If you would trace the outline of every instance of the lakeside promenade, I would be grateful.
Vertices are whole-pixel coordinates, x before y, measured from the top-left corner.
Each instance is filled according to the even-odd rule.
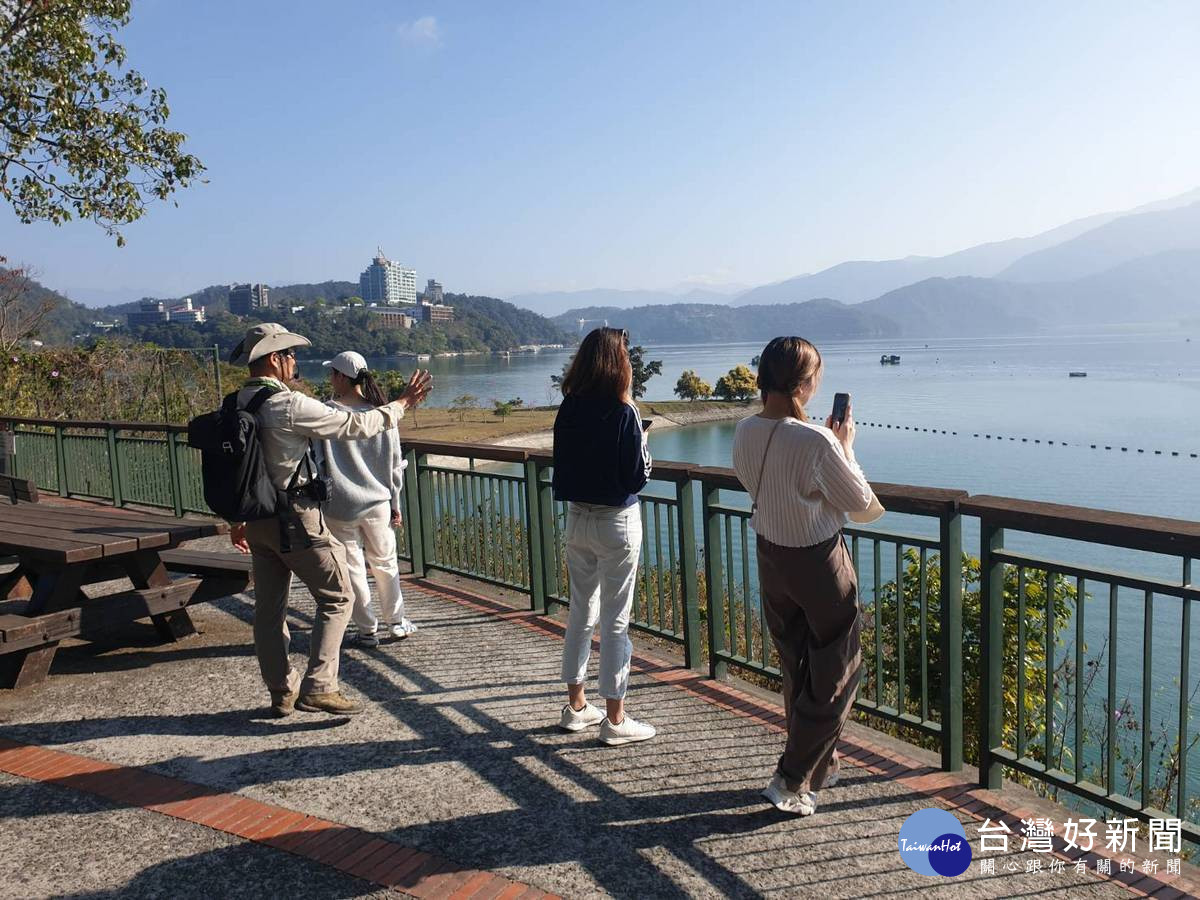
[[[560,623],[506,605],[497,592],[408,580],[405,593],[422,631],[405,642],[343,652],[343,679],[367,704],[366,713],[351,719],[296,714],[285,720],[268,719],[250,640],[251,597],[242,594],[195,609],[199,633],[180,644],[159,646],[148,625],[134,648],[83,644],[60,651],[55,678],[27,691],[0,695],[0,814],[7,846],[0,897],[143,897],[377,897],[396,891],[420,897],[855,897],[911,894],[974,897],[1070,894],[1089,897],[1182,896],[1192,885],[1164,874],[1095,876],[1097,855],[1083,856],[1088,874],[1079,874],[1069,853],[980,853],[968,874],[934,881],[902,866],[895,837],[904,818],[923,807],[945,808],[961,820],[973,845],[984,814],[1012,825],[1036,810],[1061,820],[1063,811],[1015,787],[994,794],[972,787],[970,773],[938,773],[936,759],[853,724],[846,733],[842,784],[823,792],[819,814],[803,820],[781,815],[758,797],[782,740],[776,698],[745,687],[711,682],[638,643],[631,701],[661,732],[649,745],[607,749],[588,736],[558,732]],[[292,596],[293,653],[305,654],[313,603],[302,588]],[[979,875],[979,859],[995,858],[995,874]],[[183,784],[191,803],[170,801]]]

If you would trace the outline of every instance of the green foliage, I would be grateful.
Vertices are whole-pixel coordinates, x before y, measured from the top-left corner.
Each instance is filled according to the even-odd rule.
[[[216,407],[220,401],[211,351],[161,350],[103,341],[90,348],[48,348],[36,351],[7,351],[0,360],[0,412],[9,416],[97,421],[131,421],[183,423],[198,413]],[[245,377],[245,370],[224,364],[218,366],[223,392],[236,388]]]
[[[715,389],[714,394],[718,399],[743,401],[753,398],[757,392],[757,384],[755,375],[749,368],[740,364],[718,379]]]
[[[450,408],[458,413],[460,423],[464,421],[468,410],[473,409],[478,407],[478,397],[468,394],[462,394],[452,399]]]
[[[707,399],[712,395],[713,391],[712,387],[700,378],[694,370],[686,370],[680,375],[674,390],[675,394],[682,399],[692,401],[699,399]]]
[[[546,319],[493,298],[447,295],[447,303],[455,306],[457,320],[448,324],[419,323],[411,329],[381,329],[370,310],[362,306],[318,306],[313,297],[296,313],[280,308],[259,311],[253,316],[239,318],[223,312],[211,313],[205,323],[198,325],[163,323],[131,329],[136,339],[164,346],[201,346],[217,344],[225,356],[244,336],[245,330],[257,321],[275,321],[309,338],[313,346],[300,351],[307,357],[325,358],[351,348],[369,357],[448,352],[481,352],[507,349],[529,343],[563,343],[564,335]],[[277,300],[276,290],[271,291],[272,304]]]
[[[651,378],[662,373],[662,362],[657,360],[648,362],[644,361],[644,348],[639,345],[629,347],[629,353],[632,369],[632,399],[638,399],[644,396],[647,383]]]
[[[513,412],[513,405],[509,402],[494,400],[494,415],[503,418],[505,418]]]
[[[143,217],[148,202],[165,199],[200,176],[204,168],[197,158],[183,151],[184,135],[164,127],[169,115],[165,92],[151,86],[136,70],[125,68],[126,52],[116,35],[129,21],[130,0],[10,0],[0,5],[0,189],[0,195],[12,205],[21,222],[47,221],[58,225],[75,217],[91,219],[124,244],[119,227]]]

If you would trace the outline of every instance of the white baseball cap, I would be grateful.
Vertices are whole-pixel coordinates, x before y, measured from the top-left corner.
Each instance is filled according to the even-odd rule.
[[[357,378],[361,373],[368,370],[367,362],[361,354],[353,351],[345,351],[338,354],[331,360],[324,361],[323,366],[331,367],[340,373],[351,379]]]

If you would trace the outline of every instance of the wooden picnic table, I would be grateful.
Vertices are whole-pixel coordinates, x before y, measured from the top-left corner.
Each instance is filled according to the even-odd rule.
[[[196,631],[186,608],[188,604],[244,591],[249,579],[248,566],[210,570],[193,577],[173,578],[165,555],[182,542],[227,532],[227,524],[213,520],[188,520],[160,514],[101,507],[19,502],[14,505],[0,505],[0,556],[16,557],[17,569],[0,577],[0,600],[28,597],[22,610],[0,614],[0,687],[22,687],[45,679],[60,640],[68,637],[96,635],[137,619],[149,617],[164,640],[173,641]],[[132,582],[132,588],[89,597],[83,587],[126,577]]]

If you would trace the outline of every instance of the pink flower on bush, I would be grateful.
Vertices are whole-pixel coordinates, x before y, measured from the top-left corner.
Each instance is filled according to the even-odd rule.
[[[60,372],[56,369],[50,371],[50,378],[56,378],[60,377]]]

